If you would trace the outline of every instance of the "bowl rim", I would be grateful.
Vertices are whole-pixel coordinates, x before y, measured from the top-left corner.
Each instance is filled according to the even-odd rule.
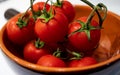
[[[70,72],[79,72],[88,70],[93,69],[104,66],[110,64],[110,63],[115,61],[119,59],[120,59],[120,54],[117,55],[107,60],[94,65],[89,66],[81,68],[77,67],[73,68],[74,67],[70,68],[66,67],[67,68],[62,68],[50,67],[46,67],[34,64],[29,62],[14,55],[5,47],[3,40],[3,33],[5,30],[7,22],[2,28],[0,31],[0,47],[3,52],[11,59],[18,64],[24,67],[38,72],[42,72],[55,73],[62,73],[67,72],[65,73]],[[110,15],[114,15],[113,16],[120,20],[120,16],[110,11],[108,11],[109,16]],[[81,5],[85,8],[87,8],[89,7],[85,5]]]

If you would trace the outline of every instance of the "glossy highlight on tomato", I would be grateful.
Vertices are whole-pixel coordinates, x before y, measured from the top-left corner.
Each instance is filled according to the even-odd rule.
[[[56,57],[52,55],[46,55],[42,57],[38,60],[37,64],[42,66],[51,67],[66,67],[66,65],[64,61],[59,58]]]
[[[96,48],[99,42],[101,34],[101,30],[99,29],[93,29],[95,30],[90,30],[90,41],[88,38],[87,33],[86,35],[85,31],[79,32],[77,32],[69,36],[69,40],[71,45],[72,45],[76,48],[77,48],[78,51],[84,51],[82,52],[92,51]],[[82,26],[79,22],[75,21],[76,22],[71,23],[69,29],[69,34],[70,34],[75,31],[81,28],[82,28]],[[94,20],[91,21],[91,26],[92,26],[96,27],[100,25]],[[82,20],[80,21],[86,22],[87,18],[88,17],[82,17],[80,18],[76,19],[78,20]]]
[[[26,60],[30,62],[35,63],[37,62],[39,58],[45,55],[50,54],[50,52],[49,47],[48,49],[46,45],[43,45],[45,46],[38,48],[40,47],[37,48],[35,44],[36,44],[36,41],[34,40],[32,41],[31,41],[25,45],[23,52],[24,58]]]
[[[58,11],[64,13],[67,18],[69,23],[72,21],[73,21],[73,20],[75,16],[75,11],[74,7],[70,2],[66,0],[60,1],[61,0],[56,0],[57,2],[53,5],[53,9],[56,11]]]
[[[54,15],[53,18],[50,19],[47,23],[43,22],[43,20],[42,19],[38,19],[35,24],[35,32],[39,38],[43,41],[47,43],[56,43],[60,41],[63,41],[66,35],[67,35],[68,27],[68,21],[66,17],[63,13],[55,12],[56,13],[52,15]]]
[[[70,67],[80,67],[80,68],[93,65],[98,63],[95,58],[91,57],[85,57],[83,58],[82,58],[78,60],[74,60],[70,61],[69,66]]]
[[[27,25],[21,28],[16,24],[18,21],[18,19],[24,14],[20,14],[16,16],[9,20],[6,27],[7,34],[9,39],[14,43],[20,45],[24,45],[25,44],[29,41],[35,38],[36,36],[34,32],[34,25],[35,23],[33,18],[29,18]],[[28,14],[26,17],[27,17],[30,15]]]

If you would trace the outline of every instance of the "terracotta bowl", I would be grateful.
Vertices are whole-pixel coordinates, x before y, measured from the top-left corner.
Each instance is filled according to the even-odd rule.
[[[29,62],[23,59],[21,50],[18,49],[20,48],[17,48],[12,45],[7,37],[6,32],[6,23],[3,27],[0,32],[0,45],[1,49],[10,59],[14,61],[18,64],[28,69],[39,72],[46,73],[79,73],[88,71],[92,71],[94,70],[102,67],[112,63],[113,62],[114,62],[119,59],[120,59],[120,34],[119,36],[120,32],[120,16],[109,11],[108,11],[106,20],[104,21],[103,25],[104,29],[102,29],[102,35],[100,41],[100,43],[98,47],[93,54],[94,57],[98,59],[99,63],[94,65],[81,68],[60,68],[46,67],[40,66]],[[91,10],[88,6],[77,6],[76,4],[75,9],[76,13],[76,17],[74,18],[77,18],[83,16],[88,16]],[[97,17],[94,18],[97,19]]]

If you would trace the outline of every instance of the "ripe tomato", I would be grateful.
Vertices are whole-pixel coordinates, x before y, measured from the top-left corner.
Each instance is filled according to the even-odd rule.
[[[44,55],[46,56],[42,56],[38,61],[37,64],[42,66],[51,67],[66,67],[66,65],[62,59],[61,61],[61,59],[56,57],[52,55]]]
[[[44,6],[45,2],[38,2],[32,5],[32,9],[29,11],[31,18],[32,16],[35,20],[42,14],[42,10],[44,9]],[[48,12],[48,9],[49,11],[50,5],[46,3],[45,8]]]
[[[37,12],[41,12],[41,10],[43,10],[45,2],[38,2],[34,4],[33,7],[33,11]],[[46,6],[46,10],[49,10],[50,6],[49,4],[46,4],[45,8]]]
[[[75,15],[75,11],[74,7],[69,1],[63,0],[64,1],[56,0],[58,1],[54,4],[56,5],[53,5],[53,9],[56,11],[58,11],[64,13],[68,19],[68,22],[70,22],[74,19]]]
[[[32,41],[26,44],[24,48],[23,55],[24,55],[24,59],[33,63],[36,63],[41,56],[45,55],[50,54],[50,52],[48,48],[44,45],[43,46],[41,42],[40,44],[39,40],[38,42],[34,40],[35,41]],[[43,42],[43,44],[44,44],[44,43]],[[37,46],[37,44],[38,44],[38,45]],[[39,47],[38,48],[38,46],[39,46]]]
[[[73,32],[79,29],[81,29],[85,26],[82,26],[79,22],[75,21],[76,22],[71,23],[69,29],[69,36],[70,34],[69,38],[68,36],[70,44],[76,48],[77,48],[78,51],[87,52],[88,52],[94,49],[98,44],[100,39],[101,31],[100,29],[94,29],[92,30],[88,29],[89,32],[86,33],[86,30],[82,31],[78,32],[80,31],[73,33]],[[92,20],[90,24],[90,26],[94,27],[98,27],[100,25],[94,20]],[[77,20],[79,20],[85,23],[87,19],[87,17],[82,17]],[[87,37],[87,33],[89,33],[89,36],[88,35]],[[90,37],[90,39],[88,38],[89,37]]]
[[[35,22],[34,22],[33,18],[28,18],[29,16],[29,14],[27,14],[24,16],[24,20],[26,19],[27,21],[26,23],[25,20],[24,23],[22,19],[19,18],[24,14],[19,14],[17,15],[8,21],[6,28],[7,33],[8,37],[13,43],[17,44],[22,45],[35,38],[34,27]],[[19,24],[17,24],[18,22],[19,20]]]
[[[92,57],[84,57],[84,58],[77,60],[73,60],[69,62],[69,67],[83,67],[93,65],[99,63],[96,61],[97,60]]]
[[[35,31],[39,38],[43,41],[47,43],[55,43],[61,41],[63,41],[65,36],[67,35],[68,29],[68,21],[66,17],[63,13],[56,12],[52,15],[54,16],[47,22],[44,22],[43,19],[37,19],[35,26]]]

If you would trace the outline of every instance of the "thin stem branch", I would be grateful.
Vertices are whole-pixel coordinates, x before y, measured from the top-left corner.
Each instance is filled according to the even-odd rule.
[[[86,0],[80,0],[87,4],[92,8],[94,9],[95,7],[95,5],[94,5],[90,2]],[[100,27],[102,24],[102,20],[101,16],[98,11],[97,9],[96,11],[97,15],[98,15]]]
[[[96,10],[97,10],[97,7],[94,7],[94,8],[88,17],[86,22],[87,28],[87,30],[89,26],[88,26],[92,19]]]
[[[35,13],[33,9],[33,4],[35,0],[30,0],[30,6],[33,16],[33,17],[36,21],[36,19]]]
[[[48,15],[46,8],[46,4],[47,4],[49,0],[47,0],[44,5],[43,10],[43,15],[44,13],[45,17],[49,17],[49,13]]]

